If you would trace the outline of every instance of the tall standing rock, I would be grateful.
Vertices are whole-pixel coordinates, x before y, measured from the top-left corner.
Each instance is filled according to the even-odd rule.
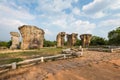
[[[67,34],[66,38],[67,36],[67,46],[70,47],[72,46],[72,35],[71,34]]]
[[[19,38],[20,36],[18,32],[10,32],[11,36],[12,44],[10,47],[10,49],[18,49],[20,47],[19,44]]]
[[[22,37],[21,49],[38,49],[43,47],[44,37],[45,32],[41,29],[35,26],[27,25],[22,25],[24,26],[20,26],[19,29],[20,32]]]
[[[77,40],[77,35],[79,34],[73,33],[71,34],[67,34],[67,46],[70,47],[74,46]]]
[[[62,32],[58,33],[58,34],[56,38],[57,43],[57,47],[63,47],[64,45],[64,40],[65,42],[64,36],[65,38],[65,32]]]
[[[77,33],[73,33],[71,34],[72,36],[72,45],[73,47],[76,43],[78,34]]]
[[[85,47],[89,46],[92,36],[91,34],[83,34],[81,35],[80,36],[80,37],[82,41],[82,46]]]

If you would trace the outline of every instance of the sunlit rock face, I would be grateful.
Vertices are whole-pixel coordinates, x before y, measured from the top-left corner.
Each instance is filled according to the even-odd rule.
[[[35,26],[28,25],[24,25],[22,26],[21,26],[18,28],[21,34],[22,38],[21,49],[38,49],[43,47],[44,38],[44,34],[45,34],[44,30],[39,28]]]
[[[20,47],[19,44],[19,38],[20,36],[18,32],[10,32],[12,44],[10,47],[10,49],[18,49]]]
[[[73,47],[76,43],[78,34],[77,33],[73,33],[71,34],[72,36],[72,45]]]
[[[64,40],[65,36],[65,32],[62,32],[58,33],[58,34],[56,38],[57,43],[57,47],[63,47],[64,45],[65,38]]]
[[[66,38],[67,36],[67,46],[70,47],[74,46],[77,40],[77,38],[78,34],[74,33],[70,34],[67,34]]]
[[[80,35],[80,37],[82,41],[82,46],[84,47],[88,47],[90,43],[92,36],[91,34],[84,34]]]

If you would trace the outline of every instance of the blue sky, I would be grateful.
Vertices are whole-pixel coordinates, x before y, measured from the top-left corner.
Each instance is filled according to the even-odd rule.
[[[58,32],[64,31],[67,33],[72,33],[74,32],[79,34],[90,33],[90,34],[102,37],[107,38],[108,32],[114,29],[119,26],[120,26],[120,0],[0,0],[0,39],[1,41],[6,40],[10,40],[10,34],[8,34],[12,31],[19,32],[18,29],[19,26],[24,25],[34,25],[44,30],[45,32],[45,39],[50,40],[55,40]]]

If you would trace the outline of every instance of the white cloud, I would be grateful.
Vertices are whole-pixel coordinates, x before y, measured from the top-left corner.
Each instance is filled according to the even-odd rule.
[[[54,33],[56,32],[49,30],[47,27],[45,30],[44,28],[45,34],[45,39],[48,40],[56,40],[56,37],[57,33]]]
[[[0,28],[1,32],[0,30],[0,36],[1,36],[0,40],[4,41],[5,39],[6,41],[10,40],[10,33],[11,31],[15,32],[19,32],[18,29],[18,27],[24,24],[25,24],[25,23],[18,20],[12,19],[0,19]]]
[[[6,5],[2,4],[0,4],[0,17],[5,16],[3,17],[7,17],[7,19],[10,18],[23,19],[31,20],[35,18],[36,17],[32,15],[25,10],[24,9],[20,9],[18,10],[19,9],[14,9]]]
[[[59,20],[53,21],[53,23],[52,24],[62,28],[66,28],[67,27],[67,23],[66,23],[65,19],[63,20]]]
[[[94,18],[100,18],[105,16],[106,14],[101,11],[96,13],[92,16],[90,17]]]
[[[51,25],[53,25],[59,27],[64,28],[64,29],[68,27],[68,21],[67,23],[68,17],[70,15],[67,15],[63,13],[60,15],[56,15],[51,21]]]
[[[52,32],[47,29],[44,30],[46,35],[49,36],[53,35],[52,34]]]
[[[110,6],[111,9],[116,10],[116,9],[120,9],[120,0],[114,0]]]
[[[91,23],[88,21],[77,20],[70,25],[73,26],[74,26],[75,31],[79,33],[92,33],[92,30],[97,26],[93,23]]]
[[[88,4],[83,6],[82,10],[86,13],[91,14],[96,13],[103,10],[103,9],[107,7],[110,2],[109,1],[111,0],[94,0],[94,1]]]
[[[100,27],[111,27],[115,28],[119,26],[120,26],[120,19],[108,19],[110,20],[101,21],[99,24]]]
[[[37,9],[35,10],[44,12],[46,13],[44,14],[48,14],[46,12],[50,13],[53,13],[58,12],[56,13],[61,12],[66,9],[70,8],[71,9],[73,7],[72,4],[74,1],[75,3],[79,1],[77,0],[49,0],[51,1],[47,0],[38,0],[38,7],[35,8]]]
[[[78,2],[78,0],[74,0],[74,2]]]
[[[120,13],[116,13],[118,14],[115,14],[112,16],[120,18]]]
[[[81,15],[80,9],[76,7],[72,9],[72,13],[76,15]]]
[[[10,29],[18,27],[24,24],[26,24],[18,20],[12,19],[0,19],[0,25],[2,25],[2,27],[7,27],[5,28]]]
[[[82,9],[83,11],[86,15],[87,16],[93,18],[101,18],[109,15],[110,14],[114,13],[115,15],[114,11],[111,10],[115,9],[117,9],[115,10],[120,9],[120,1],[118,0],[110,1],[112,0],[94,0],[94,1],[86,5],[84,5]]]

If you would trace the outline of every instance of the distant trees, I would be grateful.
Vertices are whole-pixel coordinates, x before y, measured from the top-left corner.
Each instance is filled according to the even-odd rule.
[[[10,41],[6,42],[8,41],[0,41],[0,47],[5,47],[9,48],[11,46],[12,42],[11,39]]]
[[[117,30],[113,30],[108,33],[109,43],[111,45],[120,45],[120,27],[119,27],[117,28],[115,29]]]
[[[52,47],[56,45],[56,41],[52,41],[46,40],[44,38],[44,45],[42,46],[47,47]],[[3,47],[10,48],[10,47],[12,43],[11,39],[10,41],[6,42],[8,41],[0,41],[0,47]],[[20,43],[21,45],[21,42]]]
[[[1,41],[0,44],[0,46],[5,47],[7,47],[7,42],[3,41]]]
[[[96,36],[93,36],[91,40],[91,45],[120,45],[120,27],[116,28],[116,29],[109,32],[108,35],[108,40],[107,40],[104,38]]]
[[[75,44],[75,46],[79,46],[82,45],[82,41],[78,39],[77,40]]]
[[[46,40],[44,38],[44,45],[42,46],[47,47],[51,47],[56,46],[56,41],[52,41]]]
[[[105,45],[109,42],[104,38],[96,36],[93,36],[91,40],[90,46],[91,45]]]

